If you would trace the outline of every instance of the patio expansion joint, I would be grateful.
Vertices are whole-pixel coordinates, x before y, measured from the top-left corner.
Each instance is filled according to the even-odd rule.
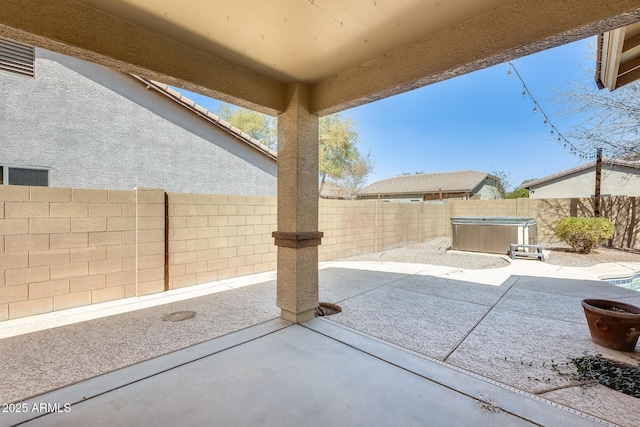
[[[493,305],[474,302],[459,298],[457,298],[435,294],[426,293],[417,291],[412,289],[408,289],[392,286],[397,289],[405,292],[409,292],[418,295],[423,296],[427,295],[433,297],[454,301],[461,302],[468,304],[474,305],[487,308],[488,307],[493,307]]]
[[[530,288],[520,289],[528,292],[535,292],[540,294],[551,295],[557,295],[565,297],[574,297],[582,299],[586,297],[577,297],[575,294],[559,292],[553,292],[537,289]],[[627,295],[621,296],[616,296],[610,297],[615,300],[633,298],[637,298],[640,294],[636,295],[631,294]],[[501,308],[501,310],[511,311],[514,312],[528,314],[528,313],[507,308]],[[577,323],[582,324],[582,322],[571,320],[561,319],[564,321],[572,323]],[[607,283],[599,279],[590,280],[590,281]],[[619,288],[613,284],[613,289]],[[580,278],[575,280],[581,280]],[[565,280],[564,278],[560,280]]]
[[[137,363],[59,388],[25,398],[19,401],[20,403],[45,401],[47,396],[52,396],[51,400],[64,401],[72,406],[84,402],[162,374],[192,363],[273,334],[295,325],[278,318],[269,320],[184,348]],[[45,412],[41,413],[16,413],[10,414],[24,418],[16,422],[9,420],[0,420],[0,427],[7,425],[17,426],[51,414],[53,412]],[[179,357],[186,352],[194,353],[177,362],[172,363],[172,359]],[[126,379],[118,381],[124,372],[131,372],[131,375],[126,375]],[[91,392],[82,392],[82,386],[90,388]],[[253,333],[256,327],[260,327],[261,332]],[[136,374],[136,370],[142,370],[142,373]],[[6,424],[2,421],[11,422]],[[60,398],[66,396],[65,400]],[[225,344],[225,340],[230,342]],[[33,404],[28,404],[29,408]]]
[[[349,327],[332,321],[324,317],[319,317],[315,319],[332,325],[339,328],[360,336],[419,358],[440,366],[460,373],[531,399],[607,427],[620,427],[619,425],[547,399],[541,396],[524,391],[473,372],[440,360],[422,354]],[[489,404],[495,404],[495,402],[484,400],[482,396],[474,396],[473,394],[467,393],[442,382],[413,371],[381,357],[335,337],[312,328],[303,323],[299,325],[328,338],[339,342],[349,347],[415,375],[473,399],[479,400]],[[522,419],[519,415],[500,407],[500,409]]]
[[[402,275],[404,276],[393,280],[392,281],[381,284],[380,285],[366,290],[354,295],[351,295],[341,300],[336,301],[336,303],[338,303],[363,295],[382,288],[387,287],[393,287],[392,284],[404,279],[405,277],[410,275]]]
[[[576,295],[558,293],[550,292],[534,289],[519,289],[527,292],[533,292],[541,294],[550,295],[559,295],[567,297],[573,297]],[[511,308],[501,307],[491,307],[496,309],[509,312],[523,314],[529,316],[535,316],[537,315],[528,312]],[[574,320],[570,319],[562,318],[555,318],[555,320],[570,323],[578,324],[582,325],[583,321]],[[503,295],[504,297],[513,287],[513,286]],[[621,298],[616,297],[617,300]],[[497,305],[499,301],[494,305]]]
[[[506,296],[515,286],[520,279],[517,277],[511,276],[509,280],[513,280],[513,283],[509,287],[506,292],[504,292],[496,302],[489,307],[489,309],[476,323],[456,344],[451,351],[447,353],[443,360],[446,361],[460,346],[469,336],[480,324],[496,307]]]

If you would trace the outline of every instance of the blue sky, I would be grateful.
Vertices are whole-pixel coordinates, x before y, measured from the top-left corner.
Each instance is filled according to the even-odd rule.
[[[522,95],[523,85],[515,75],[508,77],[508,64],[500,64],[489,68],[345,111],[341,114],[352,117],[356,123],[360,139],[359,148],[362,153],[370,152],[375,164],[374,173],[368,178],[367,183],[396,176],[404,172],[443,172],[469,169],[486,172],[503,171],[509,174],[511,184],[516,186],[526,179],[543,177],[585,162],[564,148],[550,132],[550,125],[543,125],[544,117],[540,112],[534,113],[532,99]],[[584,79],[593,81],[594,58],[590,48],[594,39],[586,39],[512,61],[524,80],[530,92],[558,130],[565,134],[579,118],[562,115],[564,107],[555,102],[553,89],[565,89],[570,81]],[[185,95],[212,111],[219,109],[219,101],[184,91]]]

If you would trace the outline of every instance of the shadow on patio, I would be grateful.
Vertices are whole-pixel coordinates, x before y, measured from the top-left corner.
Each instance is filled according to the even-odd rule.
[[[8,355],[1,366],[0,402],[24,402],[29,410],[26,414],[1,414],[0,426],[25,422],[29,425],[138,425],[148,423],[159,425],[264,424],[273,425],[372,425],[605,425],[609,422],[626,426],[640,425],[640,409],[635,398],[598,386],[584,388],[565,374],[571,370],[569,359],[587,352],[634,364],[640,359],[639,352],[627,354],[598,347],[590,339],[580,304],[580,299],[605,297],[640,305],[639,294],[601,282],[513,274],[513,266],[533,267],[533,262],[519,260],[506,269],[475,271],[415,264],[379,263],[330,263],[320,270],[320,300],[341,304],[342,313],[293,326],[277,317],[275,281],[265,274],[252,281],[228,281],[219,288],[226,291],[0,340],[0,353]],[[42,413],[32,412],[34,403],[59,403],[63,411],[28,421]],[[195,318],[174,322],[161,320],[169,313],[195,311]],[[72,404],[66,413],[64,403]]]

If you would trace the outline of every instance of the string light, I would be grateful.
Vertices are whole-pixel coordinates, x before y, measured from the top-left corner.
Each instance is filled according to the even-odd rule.
[[[513,71],[523,85],[522,96],[528,96],[534,104],[533,113],[536,113],[539,109],[544,118],[544,125],[549,124],[551,127],[550,134],[555,137],[556,133],[558,143],[563,145],[564,148],[570,147],[570,153],[578,155],[583,159],[592,158],[593,154],[585,152],[581,149],[577,147],[562,134],[553,124],[547,115],[534,98],[520,74],[512,62],[508,62],[509,67],[507,75],[511,77]]]

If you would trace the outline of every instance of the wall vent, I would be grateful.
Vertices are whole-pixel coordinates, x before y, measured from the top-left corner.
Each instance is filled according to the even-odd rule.
[[[35,61],[34,48],[30,46],[25,45],[12,41],[0,38],[0,71],[3,71],[28,77],[35,78]]]

